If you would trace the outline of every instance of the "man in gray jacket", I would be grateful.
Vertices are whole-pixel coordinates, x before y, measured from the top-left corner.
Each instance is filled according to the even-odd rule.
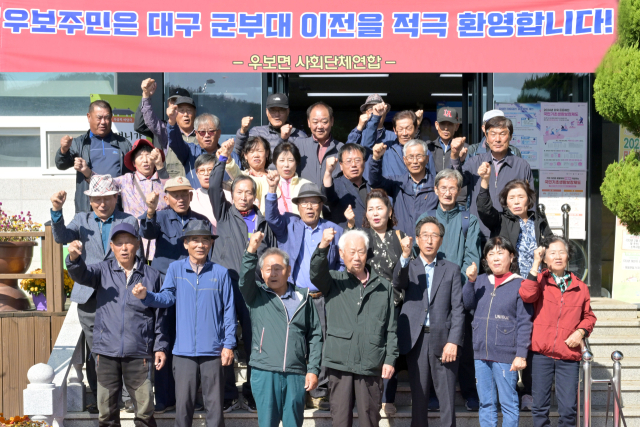
[[[98,100],[90,104],[87,116],[90,128],[86,134],[73,138],[67,135],[61,138],[61,145],[56,154],[55,161],[57,169],[66,170],[72,167],[77,170],[76,177],[75,212],[92,212],[89,200],[85,193],[88,187],[85,175],[80,171],[83,166],[80,158],[84,159],[91,170],[98,175],[109,175],[117,177],[129,172],[124,163],[124,156],[133,148],[129,140],[111,131],[112,119],[112,108],[106,101]]]
[[[117,209],[118,187],[110,176],[94,175],[91,180],[89,189],[84,194],[89,200],[93,211],[76,213],[71,222],[65,226],[62,208],[66,200],[67,195],[65,191],[56,192],[51,198],[52,205],[51,214],[52,229],[54,240],[60,244],[66,244],[77,240],[81,242],[82,258],[88,264],[93,264],[114,258],[114,254],[109,244],[109,239],[111,228],[123,223],[131,224],[138,231],[138,222],[136,218]],[[78,304],[78,314],[90,355],[93,350],[93,334],[96,311],[96,300],[94,288],[75,282],[71,296],[71,301]],[[90,360],[87,366],[87,375],[90,387],[95,393],[96,387],[94,361]],[[142,257],[141,250],[138,256]]]
[[[241,125],[235,136],[235,151],[240,157],[246,143],[250,137],[259,136],[269,142],[272,152],[279,143],[284,142],[293,142],[299,138],[308,138],[305,132],[292,126],[288,121],[290,111],[288,97],[282,93],[276,93],[268,96],[266,103],[266,114],[270,124],[249,128],[254,117],[247,116],[242,118]]]

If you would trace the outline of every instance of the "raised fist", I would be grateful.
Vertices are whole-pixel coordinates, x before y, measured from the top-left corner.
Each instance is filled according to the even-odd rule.
[[[466,275],[468,279],[469,282],[475,282],[477,278],[478,273],[478,269],[476,263],[474,262],[469,266],[467,267],[466,271]]]
[[[374,104],[373,110],[373,114],[379,116],[386,114],[386,104],[383,102],[375,105]]]
[[[348,205],[347,209],[345,210],[344,215],[347,220],[348,226],[350,229],[355,227],[355,214],[351,206],[352,205]]]
[[[173,104],[172,104],[167,107],[166,113],[168,117],[168,122],[171,126],[176,124],[178,111],[177,105]]]
[[[159,149],[158,148],[154,148],[152,152],[149,155],[149,159],[155,166],[157,171],[163,168],[164,166],[161,153]]]
[[[242,134],[246,134],[248,132],[249,128],[250,125],[253,119],[253,117],[249,116],[245,116],[247,117],[243,117],[241,121],[241,132]]]
[[[148,78],[142,82],[141,87],[143,93],[142,96],[144,98],[150,98],[155,92],[157,88],[157,84],[154,79]]]
[[[73,138],[68,135],[66,135],[61,138],[61,152],[62,154],[66,154],[69,150],[71,146]]]
[[[66,200],[67,194],[65,191],[58,191],[52,195],[50,200],[51,200],[53,207],[53,211],[60,211]]]
[[[151,217],[156,212],[159,200],[159,193],[154,191],[146,195],[147,212]]]
[[[260,231],[255,231],[257,232],[252,233],[247,249],[248,253],[256,253],[260,245],[264,238],[264,233]]]
[[[454,138],[451,142],[451,150],[453,158],[459,158],[461,154],[461,150],[463,149],[466,138],[464,137],[457,137],[459,138]]]
[[[268,170],[266,176],[265,175],[269,188],[269,192],[272,193],[276,193],[278,185],[280,180],[280,176],[276,170]]]
[[[546,248],[542,246],[541,246],[534,250],[534,264],[538,264],[541,263],[544,258],[545,252],[546,252]]]
[[[331,175],[336,168],[338,164],[338,160],[337,157],[328,157],[326,161],[326,165],[325,174],[327,174]]]
[[[75,261],[76,259],[82,255],[82,243],[78,240],[71,242],[68,246],[68,250],[69,256],[71,261]]]
[[[292,129],[292,125],[290,124],[285,124],[283,125],[282,125],[280,130],[281,132],[281,138],[283,141],[287,141],[291,133]]]
[[[479,177],[484,180],[489,180],[491,172],[491,167],[489,163],[487,162],[483,162],[479,167],[477,172]]]
[[[218,151],[218,156],[223,156],[227,158],[229,160],[235,144],[234,139],[231,138],[226,141],[222,143]]]
[[[377,161],[381,159],[386,151],[387,147],[385,143],[379,143],[373,146],[373,159]]]
[[[141,300],[145,299],[147,295],[147,291],[146,287],[141,284],[143,283],[137,283],[132,289],[132,294],[137,298]]]
[[[336,235],[336,231],[332,228],[328,228],[323,231],[323,234],[321,242],[318,247],[324,248],[328,247],[331,243]]]
[[[86,178],[90,178],[91,176],[91,171],[87,164],[86,160],[80,157],[76,157],[74,160],[74,169],[79,172],[83,174]]]
[[[422,109],[415,111],[416,118],[417,116],[417,121],[418,127],[421,125],[423,118],[424,111]]]
[[[401,243],[402,251],[402,256],[405,258],[409,258],[411,255],[413,247],[413,238],[409,236],[405,236],[400,242]]]

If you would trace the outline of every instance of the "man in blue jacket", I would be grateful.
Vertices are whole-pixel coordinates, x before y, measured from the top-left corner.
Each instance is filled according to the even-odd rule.
[[[289,254],[277,248],[269,248],[259,258],[257,252],[265,233],[259,231],[253,234],[243,257],[240,281],[240,290],[249,309],[252,323],[260,333],[253,335],[252,346],[257,350],[251,353],[250,364],[253,368],[251,381],[258,411],[259,426],[278,426],[281,420],[284,427],[301,427],[304,419],[305,392],[317,388],[322,350],[322,333],[317,311],[307,289],[296,286],[287,282],[291,268]],[[259,265],[264,283],[256,280],[255,271]]]
[[[95,326],[96,334],[93,344],[93,352],[96,356],[98,388],[97,393],[100,426],[120,425],[120,411],[118,405],[123,382],[130,394],[135,408],[134,424],[138,427],[144,426],[155,427],[153,393],[150,377],[154,352],[156,369],[161,369],[165,363],[168,344],[163,333],[163,311],[146,307],[130,294],[129,290],[136,282],[136,288],[158,292],[161,286],[160,274],[135,255],[140,245],[137,231],[132,224],[121,223],[111,228],[110,247],[116,258],[87,266],[82,257],[82,243],[77,240],[68,245],[69,254],[66,261],[67,269],[72,279],[96,289],[97,309]]]
[[[396,227],[410,237],[415,237],[415,223],[420,215],[426,211],[436,209],[439,200],[434,192],[434,180],[436,173],[430,161],[426,142],[413,139],[404,144],[402,150],[405,167],[409,173],[387,178],[383,176],[383,156],[388,150],[384,143],[377,144],[374,148],[372,157],[369,162],[369,182],[372,188],[383,188],[394,201],[394,212],[398,223]]]
[[[236,320],[232,285],[227,269],[208,260],[208,255],[215,238],[208,221],[193,220],[186,225],[181,241],[188,254],[188,258],[174,262],[170,265],[160,292],[149,292],[146,288],[136,285],[131,292],[146,306],[167,308],[175,305],[177,314],[177,332],[172,352],[176,392],[176,427],[191,427],[193,420],[194,408],[199,382],[201,382],[207,426],[224,426],[223,413],[224,388],[223,367],[233,364],[233,349],[235,345]]]
[[[288,253],[291,259],[292,270],[290,276],[290,282],[301,288],[308,288],[319,315],[322,328],[323,338],[326,334],[325,301],[323,294],[310,280],[310,264],[313,253],[322,239],[324,230],[331,228],[336,231],[336,237],[330,244],[327,256],[330,268],[334,270],[344,270],[344,265],[340,257],[338,243],[344,229],[333,223],[320,217],[323,205],[328,200],[319,190],[315,184],[309,183],[302,186],[297,197],[293,198],[291,202],[299,206],[300,217],[290,213],[281,214],[278,208],[277,196],[276,192],[280,177],[275,171],[270,171],[267,176],[269,187],[269,192],[266,197],[265,217],[271,229],[275,235],[278,243],[278,247]],[[324,368],[320,374],[318,389],[310,393],[311,398],[308,405],[324,410],[329,410],[326,385],[328,381]]]

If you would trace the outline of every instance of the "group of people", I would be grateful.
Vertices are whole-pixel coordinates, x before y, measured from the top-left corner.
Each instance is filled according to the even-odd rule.
[[[455,108],[441,107],[436,115],[437,140],[424,142],[420,135],[422,111],[400,111],[393,116],[393,132],[382,126],[391,107],[378,95],[368,96],[346,144],[332,137],[333,109],[321,101],[306,110],[310,135],[288,123],[289,107],[286,94],[271,94],[266,102],[267,125],[251,127],[252,117],[244,117],[234,138],[220,144],[221,121],[210,113],[196,114],[196,104],[185,89],[173,89],[168,99],[166,124],[155,115],[149,101],[158,86],[151,78],[142,82],[143,97],[136,116],[136,130],[154,138],[130,142],[111,131],[112,109],[106,101],[94,101],[88,109],[89,132],[77,138],[63,137],[55,159],[58,169],[76,169],[75,218],[66,223],[61,211],[67,196],[62,190],[52,196],[51,220],[55,241],[68,245],[67,270],[76,283],[72,292],[88,348],[87,377],[97,399],[100,426],[119,422],[120,408],[134,413],[136,426],[156,426],[154,414],[176,408],[176,427],[191,426],[194,411],[205,409],[208,427],[224,425],[223,413],[243,408],[258,414],[259,426],[302,426],[305,408],[330,409],[334,425],[351,425],[356,404],[360,426],[378,426],[382,412],[394,415],[399,371],[407,369],[412,399],[412,426],[427,426],[427,411],[439,410],[442,425],[455,426],[456,379],[469,411],[479,410],[482,427],[497,426],[499,401],[505,426],[517,426],[520,410],[532,410],[535,427],[548,425],[553,379],[562,425],[575,425],[581,340],[592,332],[595,322],[586,285],[567,269],[572,251],[566,239],[553,235],[544,216],[536,208],[534,183],[530,167],[510,144],[514,125],[497,109],[485,113],[482,142],[470,145],[456,135],[461,121]],[[233,366],[240,336],[247,362],[246,379],[239,394]],[[519,375],[525,385],[519,396]]]

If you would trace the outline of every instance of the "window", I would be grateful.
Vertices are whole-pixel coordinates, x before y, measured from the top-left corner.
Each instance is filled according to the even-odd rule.
[[[86,115],[89,102],[89,95],[93,93],[98,94],[115,94],[115,73],[0,73],[0,115],[9,116],[71,116]]]
[[[0,167],[41,167],[40,135],[40,130],[37,128],[4,128],[0,130]]]

